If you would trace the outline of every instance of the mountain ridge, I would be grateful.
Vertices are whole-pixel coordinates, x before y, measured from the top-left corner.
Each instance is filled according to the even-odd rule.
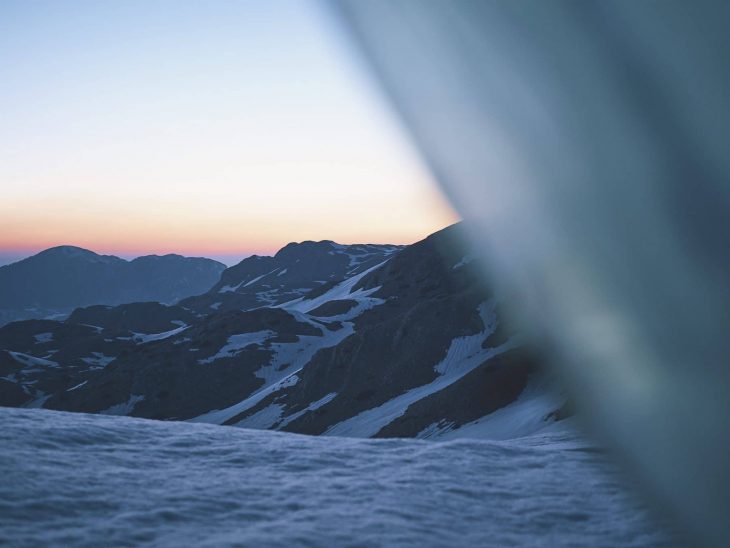
[[[331,284],[361,272],[379,263],[404,247],[390,244],[339,244],[330,240],[315,241],[308,240],[301,242],[290,242],[272,256],[251,256],[228,268],[222,273],[219,281],[204,294],[183,299],[179,304],[205,314],[215,311],[238,310],[264,306],[274,306],[302,297],[307,294],[314,294]]]
[[[77,307],[99,304],[115,305],[137,301],[173,302],[188,296],[204,292],[217,281],[225,267],[222,263],[204,258],[189,258],[174,254],[160,256],[150,255],[128,260],[111,255],[103,255],[75,246],[66,245],[50,248],[17,262],[0,267],[0,325],[12,320],[39,318],[67,314]]]
[[[558,418],[563,401],[546,393],[542,364],[503,323],[502,299],[486,286],[460,235],[461,225],[451,226],[407,247],[343,246],[328,241],[293,245],[279,257],[249,258],[228,269],[210,291],[170,306],[154,302],[79,308],[65,321],[20,321],[0,328],[0,404],[92,413],[118,414],[162,420],[182,420],[319,435],[432,438],[469,431],[491,432],[493,436],[540,430]]]

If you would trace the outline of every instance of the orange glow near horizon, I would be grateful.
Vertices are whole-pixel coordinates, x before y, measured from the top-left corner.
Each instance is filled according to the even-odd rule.
[[[53,205],[38,208],[38,203],[28,205],[25,213],[14,215],[0,205],[0,252],[22,256],[60,245],[72,245],[89,249],[98,253],[126,256],[175,253],[190,256],[272,254],[289,242],[309,240],[333,240],[343,244],[364,243],[411,244],[459,219],[434,190],[433,195],[424,192],[407,201],[418,214],[408,215],[397,208],[379,205],[374,196],[355,207],[330,202],[325,204],[331,211],[312,209],[310,214],[304,210],[282,212],[286,217],[286,223],[280,224],[255,213],[239,217],[229,214],[204,216],[195,205],[173,208],[164,214],[136,208],[125,211],[121,208],[104,209],[99,203],[96,211],[53,211]],[[27,212],[32,208],[37,208],[32,214]],[[319,222],[316,216],[325,216]]]
[[[121,179],[108,186],[83,185],[77,177],[75,189],[68,185],[55,185],[50,180],[42,193],[18,193],[13,199],[0,202],[0,253],[25,255],[58,245],[74,245],[105,254],[132,255],[175,253],[197,256],[271,254],[292,241],[331,239],[340,243],[412,243],[456,221],[457,217],[416,162],[405,163],[411,173],[399,166],[381,177],[385,180],[399,178],[404,184],[367,184],[372,172],[352,166],[344,168],[322,164],[307,171],[306,166],[290,166],[302,176],[317,183],[295,185],[278,165],[271,174],[258,168],[257,178],[266,184],[235,184],[212,177],[209,181],[186,180],[180,175],[156,174],[156,180],[134,185]],[[110,176],[102,169],[97,177],[109,180]],[[340,177],[349,179],[350,185],[339,184]],[[143,172],[130,180],[145,180]],[[243,165],[240,172],[252,172]]]

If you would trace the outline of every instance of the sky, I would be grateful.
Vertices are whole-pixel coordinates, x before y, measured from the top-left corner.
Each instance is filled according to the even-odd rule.
[[[304,0],[230,1],[69,1],[1,0],[0,9],[0,263],[53,246],[68,244],[127,257],[167,253],[215,257],[231,264],[252,253],[269,254],[291,241],[330,239],[345,243],[412,243],[457,220],[405,136],[394,115],[334,17],[321,4]]]

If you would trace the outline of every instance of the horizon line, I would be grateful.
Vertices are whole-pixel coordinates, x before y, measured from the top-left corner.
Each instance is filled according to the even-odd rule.
[[[206,258],[218,261],[227,266],[231,266],[249,257],[256,256],[273,256],[287,245],[308,242],[331,242],[342,245],[382,245],[405,246],[411,245],[426,238],[432,234],[449,227],[452,223],[440,228],[413,241],[405,242],[392,241],[382,242],[369,241],[345,242],[329,239],[312,239],[292,240],[278,246],[272,246],[235,250],[214,249],[204,250],[195,248],[188,250],[179,248],[175,250],[154,248],[144,250],[124,248],[115,248],[111,246],[100,246],[96,249],[92,249],[91,246],[80,245],[69,243],[17,248],[5,247],[0,248],[0,266],[5,266],[16,263],[50,249],[61,247],[74,247],[90,251],[98,255],[111,255],[127,260],[132,260],[140,257],[151,256],[177,255],[189,258]]]

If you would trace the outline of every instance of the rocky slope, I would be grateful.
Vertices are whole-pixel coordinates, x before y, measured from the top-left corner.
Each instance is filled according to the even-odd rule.
[[[189,296],[203,293],[218,281],[226,265],[209,259],[183,257],[178,255],[146,256],[129,261],[113,256],[99,255],[91,251],[71,246],[62,246],[49,249],[21,261],[0,267],[0,325],[17,319],[41,318],[68,313],[75,308],[96,304],[115,305],[139,301],[154,301],[172,303]]]
[[[307,295],[329,289],[332,285],[380,263],[401,249],[401,246],[387,245],[342,245],[331,241],[292,243],[283,248],[273,257],[255,255],[224,271],[219,282],[205,294],[186,299],[180,304],[205,314],[217,311],[240,310],[277,305]]]
[[[541,389],[538,364],[502,326],[499,299],[489,291],[461,242],[458,224],[404,249],[360,245],[357,253],[331,242],[290,244],[274,257],[249,259],[226,271],[218,284],[203,296],[184,300],[177,307],[145,302],[115,307],[95,306],[75,311],[66,321],[25,321],[0,327],[0,394],[1,405],[40,406],[52,409],[203,422],[304,433],[366,437],[433,437],[465,430],[485,429],[493,433],[538,429],[556,417],[561,403]]]

